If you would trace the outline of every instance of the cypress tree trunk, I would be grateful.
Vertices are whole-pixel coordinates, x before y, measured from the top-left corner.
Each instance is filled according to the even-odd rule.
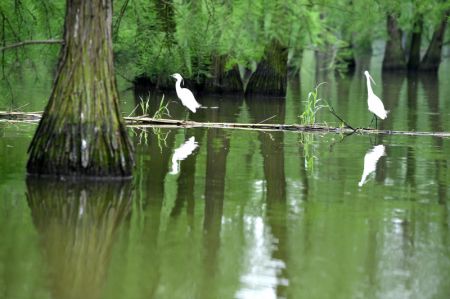
[[[30,156],[27,167],[28,172],[34,174],[82,176],[131,176],[133,165],[133,147],[128,137],[119,109],[119,103],[114,73],[112,47],[111,25],[112,17],[112,0],[67,0],[64,34],[64,45],[60,54],[58,69],[49,101],[29,149]]]
[[[446,11],[443,18],[435,30],[433,34],[432,39],[427,50],[425,55],[421,63],[420,68],[421,70],[437,72],[441,61],[441,55],[443,44],[443,40],[444,38],[450,11]]]
[[[287,70],[288,52],[287,48],[283,46],[276,40],[272,40],[272,42],[266,47],[265,56],[258,64],[256,70],[251,77],[246,88],[245,93],[246,95],[259,94],[282,96],[286,95],[287,79]]]
[[[411,41],[411,45],[408,62],[408,70],[416,70],[419,68],[421,55],[420,56],[421,44],[421,39],[423,28],[423,20],[421,15],[418,20],[415,22],[414,26],[414,30],[412,34]]]
[[[204,89],[208,92],[216,92],[220,93],[224,92],[243,93],[244,89],[239,73],[239,69],[238,65],[234,65],[232,69],[228,70],[224,69],[227,62],[227,55],[219,55],[213,54],[211,68],[211,73],[214,77],[210,78],[205,77],[205,84]]]
[[[406,65],[404,53],[401,42],[401,31],[398,26],[395,17],[391,15],[387,15],[387,29],[389,38],[386,44],[383,62],[382,67],[383,70],[401,70],[405,69]]]

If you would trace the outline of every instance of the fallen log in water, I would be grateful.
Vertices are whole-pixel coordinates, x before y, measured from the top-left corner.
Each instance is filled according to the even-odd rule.
[[[138,127],[143,128],[147,127],[180,128],[211,128],[236,129],[266,131],[285,131],[308,132],[326,133],[349,134],[359,133],[360,134],[375,134],[394,135],[421,136],[450,137],[450,132],[431,132],[409,131],[383,130],[379,130],[367,128],[333,127],[319,124],[311,125],[288,124],[240,123],[227,123],[205,122],[187,121],[172,119],[159,119],[146,116],[138,116],[134,117],[123,117],[129,127]],[[42,112],[16,112],[0,111],[0,121],[15,123],[23,122],[28,123],[37,123],[40,119]]]

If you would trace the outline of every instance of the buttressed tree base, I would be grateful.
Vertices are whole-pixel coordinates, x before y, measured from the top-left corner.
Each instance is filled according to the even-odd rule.
[[[114,74],[111,31],[112,15],[112,0],[67,0],[64,34],[64,43],[60,55],[58,68],[50,98],[29,149],[30,156],[27,166],[28,174],[51,175],[118,177],[130,176],[134,165],[133,154],[133,147],[130,141],[119,110],[118,94]]]

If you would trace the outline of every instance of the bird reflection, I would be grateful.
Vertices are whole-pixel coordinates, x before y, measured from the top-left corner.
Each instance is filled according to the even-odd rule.
[[[171,174],[178,174],[180,170],[179,161],[185,160],[189,155],[191,155],[194,150],[198,147],[198,143],[195,141],[195,137],[193,136],[188,139],[188,140],[175,150],[173,155],[172,158],[172,169],[170,173]]]
[[[380,144],[375,146],[370,150],[367,152],[364,158],[364,168],[361,180],[358,184],[360,187],[364,185],[369,175],[376,170],[376,165],[381,156],[385,156],[385,146]]]

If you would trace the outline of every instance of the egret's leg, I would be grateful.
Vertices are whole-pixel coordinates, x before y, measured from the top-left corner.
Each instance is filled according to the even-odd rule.
[[[374,113],[375,123],[375,129],[378,129],[377,124],[377,118],[375,114]]]
[[[187,121],[189,115],[189,111],[188,109],[185,115],[185,121]]]

